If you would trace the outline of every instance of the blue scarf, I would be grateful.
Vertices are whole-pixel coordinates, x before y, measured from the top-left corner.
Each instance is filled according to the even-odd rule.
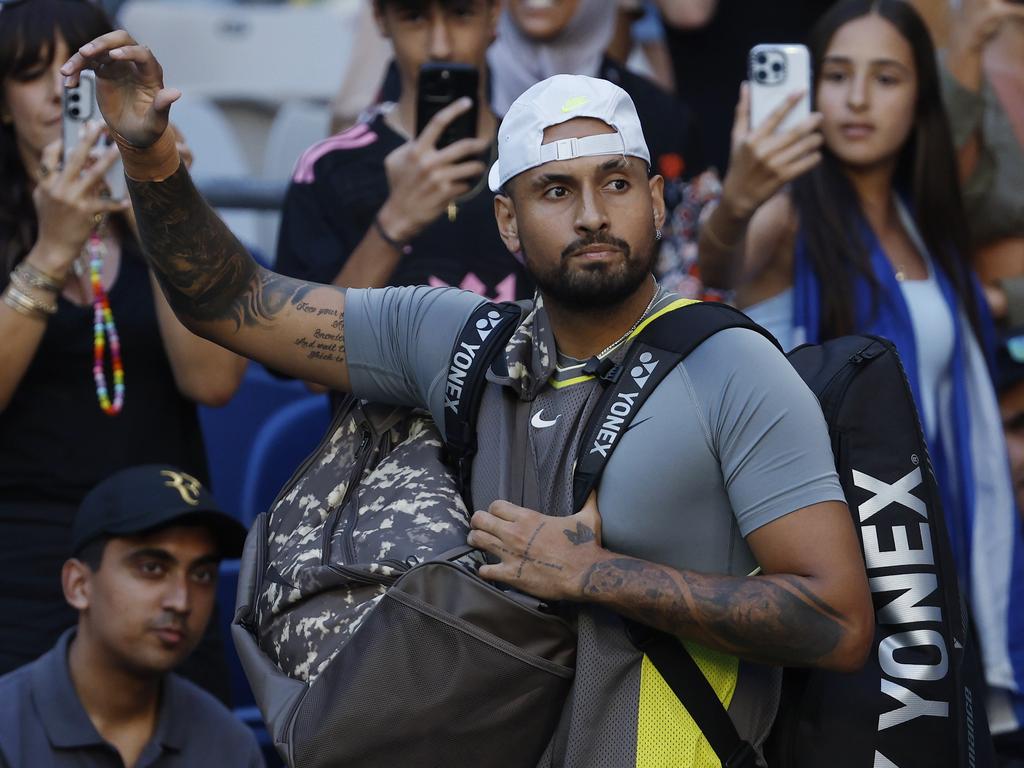
[[[933,262],[931,266],[954,321],[951,412],[939,414],[936,432],[928,447],[939,483],[946,520],[962,588],[970,600],[989,685],[1009,696],[1011,705],[998,720],[991,715],[993,731],[999,732],[1024,726],[1024,602],[1024,539],[1014,502],[1006,451],[1001,422],[988,366],[949,277]],[[889,338],[898,349],[920,413],[921,396],[917,349],[911,317],[893,269],[875,235],[865,225],[863,235],[870,252],[870,265],[880,284],[877,307],[873,306],[870,285],[860,276],[855,281],[855,330]],[[821,289],[801,235],[795,251],[793,298],[795,339],[810,342],[820,341]],[[911,219],[904,217],[912,236],[922,245]],[[986,306],[978,291],[980,308]]]

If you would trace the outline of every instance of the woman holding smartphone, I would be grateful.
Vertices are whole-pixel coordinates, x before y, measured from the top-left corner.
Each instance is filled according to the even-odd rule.
[[[810,38],[817,110],[788,131],[774,131],[801,96],[796,94],[757,128],[749,127],[747,85],[737,108],[731,163],[720,204],[702,224],[699,249],[702,278],[712,286],[734,290],[737,305],[776,334],[785,348],[851,333],[877,333],[895,342],[911,382],[943,495],[956,560],[980,636],[989,685],[1005,705],[991,710],[993,732],[1018,728],[1024,713],[1017,690],[1024,690],[1024,635],[1019,624],[1024,611],[1024,564],[1000,421],[985,355],[986,310],[967,262],[968,234],[957,178],[956,158],[943,109],[933,45],[913,6],[901,0],[842,0],[819,21]]]
[[[82,0],[9,0],[0,7],[0,303],[0,616],[0,675],[45,651],[75,618],[60,592],[60,570],[67,556],[72,518],[84,493],[116,470],[136,464],[169,462],[205,480],[206,462],[194,404],[223,404],[234,394],[244,369],[244,360],[189,333],[175,318],[148,271],[132,231],[129,203],[107,199],[103,175],[116,159],[116,149],[92,151],[100,145],[99,128],[89,128],[80,144],[64,159],[61,144],[63,80],[57,69],[75,48],[113,28],[98,6]]]

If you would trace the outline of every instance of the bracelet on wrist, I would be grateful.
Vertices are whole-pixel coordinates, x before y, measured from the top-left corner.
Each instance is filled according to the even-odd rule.
[[[405,253],[408,247],[408,242],[398,240],[390,236],[385,230],[379,219],[379,215],[376,215],[373,220],[373,225],[381,239],[383,239],[389,246],[397,251]]]
[[[55,314],[57,310],[56,300],[46,304],[11,284],[7,288],[3,296],[4,303],[22,315],[39,319],[45,319],[50,315]]]
[[[12,281],[17,280],[27,286],[54,293],[60,292],[61,284],[54,276],[23,260],[14,269],[11,274]]]

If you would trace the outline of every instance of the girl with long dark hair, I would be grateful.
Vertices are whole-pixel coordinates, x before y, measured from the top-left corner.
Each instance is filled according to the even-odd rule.
[[[0,266],[0,610],[0,674],[43,653],[76,618],[61,595],[60,568],[67,556],[72,516],[87,491],[116,470],[136,464],[169,463],[205,479],[207,466],[194,405],[226,403],[240,382],[245,361],[192,335],[177,321],[151,276],[132,233],[129,204],[110,200],[102,177],[115,158],[114,149],[102,151],[99,128],[89,129],[78,148],[62,160],[62,78],[57,69],[77,47],[113,28],[102,10],[87,0],[8,0],[0,5]]]
[[[942,490],[960,577],[971,600],[990,687],[1010,705],[992,709],[992,730],[1020,728],[1024,699],[1012,691],[1024,690],[1024,551],[1013,499],[1000,420],[985,356],[986,309],[968,264],[968,230],[960,195],[955,154],[941,100],[934,48],[922,20],[905,0],[841,0],[818,22],[811,36],[816,112],[788,131],[774,130],[797,101],[793,98],[760,127],[750,129],[746,85],[738,105],[731,162],[720,204],[702,224],[699,249],[702,278],[710,285],[734,290],[738,306],[775,333],[786,348],[854,332],[876,333],[894,340],[907,370]]]

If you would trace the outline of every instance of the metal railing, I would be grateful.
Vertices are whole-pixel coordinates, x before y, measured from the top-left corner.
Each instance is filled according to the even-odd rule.
[[[275,181],[237,177],[209,177],[195,180],[196,186],[207,201],[215,208],[246,209],[260,211],[276,211],[281,209],[288,186],[288,181]]]

